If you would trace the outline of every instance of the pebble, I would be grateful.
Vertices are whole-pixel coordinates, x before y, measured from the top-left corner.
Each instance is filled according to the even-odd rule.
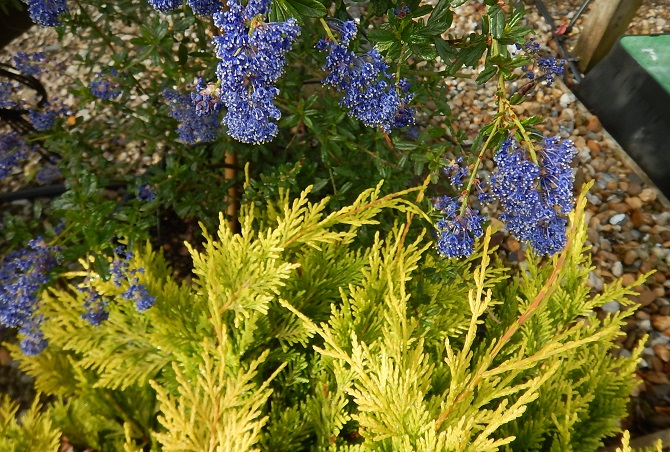
[[[639,193],[639,197],[643,202],[648,203],[652,202],[656,200],[657,196],[656,190],[650,188],[646,188]]]
[[[665,315],[653,315],[651,321],[654,328],[658,331],[664,331],[670,329],[670,316]]]
[[[589,274],[588,281],[589,284],[595,291],[600,292],[602,291],[604,287],[604,283],[602,279],[597,275],[595,271],[591,271]]]
[[[619,311],[621,307],[620,303],[617,301],[611,301],[604,303],[601,307],[602,310],[611,314],[613,314]]]
[[[663,361],[666,362],[670,361],[670,350],[664,345],[658,344],[652,347],[655,353],[655,355]]]
[[[620,213],[615,215],[614,215],[610,218],[609,223],[612,225],[621,225],[626,221],[627,217],[624,213]]]

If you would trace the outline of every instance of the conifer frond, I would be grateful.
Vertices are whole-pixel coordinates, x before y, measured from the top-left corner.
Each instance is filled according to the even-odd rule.
[[[206,342],[203,346],[202,364],[198,375],[185,375],[176,363],[173,366],[179,387],[179,395],[171,396],[156,382],[151,383],[157,394],[162,413],[158,418],[166,431],[155,435],[165,450],[183,451],[226,450],[244,451],[249,450],[257,450],[254,446],[258,443],[261,428],[268,420],[267,416],[262,416],[261,408],[267,401],[272,391],[267,386],[286,365],[282,365],[259,386],[254,383],[258,367],[267,357],[267,352],[250,362],[247,370],[240,368],[235,372],[227,362],[226,343],[216,347]],[[198,383],[192,385],[192,378]]]
[[[38,395],[28,410],[24,411],[18,421],[16,417],[19,407],[8,395],[4,394],[0,396],[0,450],[10,452],[36,451],[55,452],[59,450],[61,431],[53,423],[48,413],[42,413]]]

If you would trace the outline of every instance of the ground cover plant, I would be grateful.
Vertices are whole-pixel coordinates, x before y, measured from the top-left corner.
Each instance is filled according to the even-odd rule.
[[[541,89],[563,73],[563,62],[545,54],[523,23],[523,4],[485,1],[479,29],[466,37],[449,34],[459,0],[354,3],[301,0],[97,2],[38,0],[25,3],[35,23],[83,38],[88,48],[67,61],[83,69],[88,79],[72,79],[73,104],[51,96],[38,81],[45,71],[63,71],[57,56],[21,53],[3,68],[0,101],[9,128],[0,141],[0,177],[44,185],[55,197],[30,220],[10,212],[3,217],[4,256],[0,270],[0,325],[18,330],[20,343],[7,345],[48,400],[15,419],[17,405],[4,398],[0,411],[3,450],[56,450],[61,443],[100,450],[592,450],[620,430],[638,356],[614,357],[607,353],[631,309],[598,321],[592,310],[613,299],[627,306],[631,289],[616,282],[594,297],[586,286],[591,263],[584,249],[584,195],[575,209],[572,142],[542,135],[532,127],[543,118],[517,116],[513,109],[531,89]],[[491,121],[472,141],[451,125],[444,82],[465,67],[481,67],[476,81],[498,86]],[[178,262],[162,253],[166,213],[202,230]],[[496,255],[492,235],[503,227],[528,247],[528,260],[514,270]],[[192,274],[176,273],[171,268],[185,261]],[[494,161],[493,172],[482,171],[486,159]],[[522,87],[511,94],[510,80]]]

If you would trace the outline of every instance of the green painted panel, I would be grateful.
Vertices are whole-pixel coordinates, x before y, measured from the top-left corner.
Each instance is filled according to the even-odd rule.
[[[663,34],[661,35],[639,35],[625,36],[621,38],[621,44],[628,53],[670,94],[670,34]]]

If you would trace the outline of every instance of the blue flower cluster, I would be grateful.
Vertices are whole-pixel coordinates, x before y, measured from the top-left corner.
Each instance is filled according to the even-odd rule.
[[[210,16],[221,9],[223,5],[220,0],[187,0],[188,4],[196,15],[205,16]],[[166,12],[174,10],[182,6],[183,0],[148,0],[149,4],[157,11]]]
[[[29,53],[29,54],[19,51],[13,58],[14,65],[23,75],[35,77],[37,78],[41,76],[42,72],[42,64],[45,60],[45,56],[43,52]]]
[[[44,27],[52,27],[60,25],[59,16],[68,12],[69,11],[66,0],[22,0],[27,4],[30,17],[37,25]]]
[[[387,134],[392,129],[414,124],[414,110],[407,106],[414,96],[409,92],[410,84],[405,78],[393,83],[393,75],[388,73],[388,66],[375,48],[360,56],[348,49],[349,42],[355,37],[357,29],[354,21],[333,22],[331,29],[340,33],[340,42],[338,43],[330,39],[321,39],[316,46],[317,50],[329,51],[323,69],[328,74],[322,83],[326,86],[330,86],[344,93],[339,105],[349,109],[349,115],[360,120],[367,127],[381,127]]]
[[[142,312],[152,307],[155,302],[155,297],[150,295],[147,289],[143,284],[139,283],[139,277],[136,275],[144,273],[144,268],[134,269],[130,268],[130,261],[133,256],[132,252],[120,246],[115,249],[118,258],[113,261],[111,271],[114,283],[117,287],[121,287],[126,281],[129,283],[127,290],[121,296],[126,300],[135,302],[137,310]]]
[[[85,312],[82,316],[83,319],[87,321],[93,326],[98,326],[108,319],[109,315],[107,308],[109,303],[106,297],[104,297],[99,293],[90,287],[87,287],[79,289],[88,295],[84,305]]]
[[[281,113],[272,100],[280,93],[275,83],[284,72],[285,56],[300,32],[300,28],[295,20],[291,18],[284,22],[268,23],[266,17],[269,11],[269,0],[250,0],[245,8],[237,0],[228,0],[228,11],[214,13],[214,23],[221,31],[221,35],[214,38],[217,56],[220,60],[216,70],[218,81],[213,87],[204,87],[200,82],[199,91],[194,99],[200,114],[206,115],[224,105],[227,109],[223,121],[230,136],[244,143],[260,144],[271,140],[278,134],[278,127],[275,121],[281,118]]]
[[[547,86],[550,86],[555,80],[557,76],[562,76],[564,72],[565,66],[565,60],[561,59],[557,59],[553,57],[542,58],[538,58],[538,67],[543,71],[546,81]]]
[[[9,175],[13,169],[28,158],[32,152],[32,148],[18,132],[10,132],[0,136],[0,179],[3,179]]]
[[[9,109],[17,107],[19,104],[15,98],[15,87],[9,82],[0,82],[0,108]]]
[[[204,142],[208,142],[216,140],[220,126],[217,115],[203,116],[198,115],[189,95],[187,94],[181,94],[175,91],[167,89],[163,91],[163,96],[169,103],[171,109],[170,114],[173,118],[179,120],[180,124],[177,129],[179,139],[186,143],[192,144]]]
[[[480,237],[483,233],[482,225],[484,220],[477,210],[466,207],[464,213],[460,215],[461,204],[458,198],[452,198],[447,196],[434,199],[436,209],[444,216],[436,224],[438,231],[437,252],[443,256],[448,257],[466,257],[472,254],[474,250],[474,240]]]
[[[148,184],[142,184],[138,186],[138,191],[137,198],[142,201],[147,202],[152,201],[156,199],[156,193],[155,188]]]
[[[119,83],[114,78],[119,74],[115,69],[111,69],[108,74],[98,73],[95,80],[91,81],[90,85],[89,85],[91,92],[94,96],[103,100],[113,100],[122,94]]]
[[[12,251],[3,259],[0,270],[0,325],[11,328],[17,328],[24,337],[21,343],[21,350],[28,355],[37,355],[46,347],[47,342],[40,328],[43,318],[37,312],[39,305],[39,292],[42,286],[50,281],[49,271],[60,262],[59,248],[47,246],[40,237],[31,241],[26,249]]]
[[[530,243],[538,255],[553,255],[566,245],[566,215],[572,210],[574,202],[573,193],[574,177],[570,164],[576,152],[572,141],[546,137],[537,153],[538,163],[529,160],[524,149],[512,137],[505,140],[494,157],[496,165],[489,185],[477,179],[472,182],[481,203],[488,203],[496,199],[502,209],[499,219],[505,223],[508,230],[520,241]],[[434,199],[435,207],[444,217],[435,224],[439,232],[437,250],[441,255],[449,257],[465,257],[472,253],[474,240],[482,235],[483,217],[469,207],[462,208],[462,199],[446,197]],[[445,167],[445,172],[450,176],[452,185],[458,189],[469,172],[460,157]]]
[[[504,210],[500,217],[510,232],[521,241],[529,242],[538,254],[553,255],[564,247],[567,239],[565,233],[567,222],[564,215],[572,210],[574,177],[570,165],[575,153],[574,146],[570,140],[561,141],[556,138],[547,138],[538,154],[539,162],[535,163],[527,159],[525,150],[513,138],[508,138],[501,146],[494,159],[498,165],[491,178],[491,194],[497,199]]]
[[[155,305],[156,297],[150,295],[145,285],[139,282],[139,275],[144,273],[144,268],[131,268],[130,262],[133,257],[133,252],[128,250],[123,246],[117,246],[114,251],[117,257],[112,262],[110,269],[113,283],[116,287],[121,288],[127,284],[127,289],[120,295],[124,300],[134,302],[136,307],[139,312],[143,312]],[[108,307],[109,305],[109,297],[101,295],[91,284],[90,279],[79,288],[83,293],[87,294],[87,299],[84,304],[85,311],[82,318],[88,321],[92,326],[98,326],[109,317]]]

